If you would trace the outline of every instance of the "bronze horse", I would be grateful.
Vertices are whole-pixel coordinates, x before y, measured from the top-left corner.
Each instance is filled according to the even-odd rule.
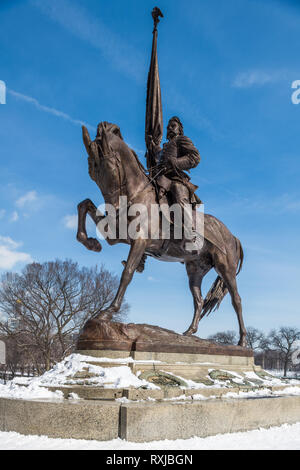
[[[224,224],[211,215],[204,214],[204,242],[202,248],[197,251],[186,251],[182,246],[182,240],[171,239],[167,241],[163,239],[154,239],[148,236],[131,238],[127,233],[126,237],[107,238],[108,244],[125,243],[131,245],[127,261],[123,262],[124,266],[118,290],[114,299],[111,304],[105,311],[99,312],[98,318],[109,319],[119,310],[127,288],[133,277],[135,271],[142,272],[144,262],[147,255],[163,261],[172,261],[184,263],[188,275],[190,288],[194,302],[194,316],[191,324],[183,335],[191,335],[197,332],[199,320],[214,309],[218,308],[226,293],[230,293],[232,304],[238,317],[240,337],[238,345],[246,347],[246,331],[243,320],[241,299],[237,290],[236,276],[241,269],[243,261],[243,250],[240,242],[227,228]],[[100,189],[104,197],[106,204],[112,204],[118,211],[120,196],[127,196],[130,205],[139,203],[146,206],[149,214],[151,205],[157,204],[155,187],[149,178],[134,151],[127,146],[122,137],[119,126],[102,121],[99,125],[96,140],[91,141],[88,131],[83,126],[83,139],[89,158],[89,173]],[[99,212],[91,200],[87,199],[78,204],[78,229],[77,238],[87,249],[100,252],[102,248],[100,242],[95,238],[88,238],[86,230],[86,217],[88,213],[96,225],[106,217]],[[201,291],[202,279],[213,267],[218,276],[204,300]],[[127,226],[135,217],[128,212],[127,219]],[[146,227],[141,224],[140,233],[146,232]]]

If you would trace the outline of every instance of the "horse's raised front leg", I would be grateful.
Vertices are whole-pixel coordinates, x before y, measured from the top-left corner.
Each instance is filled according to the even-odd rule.
[[[95,238],[91,238],[87,236],[86,225],[86,215],[89,214],[92,219],[95,223],[97,225],[100,220],[105,216],[97,213],[97,208],[90,199],[86,199],[78,204],[78,223],[77,240],[83,244],[86,248],[92,251],[99,252],[103,249],[102,248],[100,242]]]
[[[133,277],[134,273],[138,266],[145,251],[147,243],[147,240],[143,239],[139,239],[134,241],[133,240],[130,250],[126,264],[122,274],[118,290],[114,299],[110,306],[105,310],[101,312],[96,318],[103,320],[109,320],[112,318],[113,314],[119,311],[127,288],[131,281]]]

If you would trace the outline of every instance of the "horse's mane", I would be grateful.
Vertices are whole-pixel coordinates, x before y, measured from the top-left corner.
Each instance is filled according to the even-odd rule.
[[[101,138],[103,130],[110,131],[114,130],[112,131],[125,143],[124,139],[122,135],[119,127],[115,124],[104,121],[99,124],[97,130],[97,138]],[[128,146],[128,147],[132,152],[138,166],[145,176],[149,179],[149,177],[147,173],[147,171],[140,161],[137,154],[136,153],[133,149]]]
[[[147,173],[147,171],[140,161],[137,154],[136,153],[133,149],[129,147],[133,154],[135,158],[137,163],[141,170],[145,175],[148,179],[149,177]]]

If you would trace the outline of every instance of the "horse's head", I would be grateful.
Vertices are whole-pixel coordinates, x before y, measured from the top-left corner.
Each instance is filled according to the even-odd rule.
[[[129,148],[123,139],[119,126],[104,121],[98,125],[96,139],[91,142],[87,129],[83,127],[83,138],[89,157],[89,172],[91,177],[98,185],[106,201],[118,208],[120,195],[129,195],[134,191],[131,186],[138,187],[139,183],[143,184],[146,178],[143,168],[133,150]]]
[[[99,123],[97,127],[97,134],[96,138],[101,139],[102,139],[105,134],[106,138],[111,139],[115,137],[117,137],[123,141],[123,138],[121,134],[119,126],[115,124],[104,121],[100,123]]]
[[[121,158],[122,150],[128,148],[123,140],[119,127],[114,124],[106,122],[101,122],[97,128],[97,134],[95,140],[91,141],[88,131],[83,126],[83,140],[88,154],[89,174],[99,187],[106,201],[118,207],[119,197],[122,193],[124,185],[124,173]]]

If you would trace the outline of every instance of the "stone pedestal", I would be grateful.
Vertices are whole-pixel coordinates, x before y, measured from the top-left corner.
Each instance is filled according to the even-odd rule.
[[[249,349],[237,346],[223,345],[194,336],[185,336],[170,330],[151,325],[143,324],[127,324],[115,322],[96,320],[89,320],[83,329],[78,339],[77,346],[77,350],[85,354],[102,356],[106,351],[113,355],[113,351],[116,351],[118,358],[121,351],[124,351],[124,357],[132,356],[132,357],[149,360],[154,359],[158,353],[161,359],[156,360],[164,359],[162,354],[172,354],[176,353],[186,358],[188,362],[195,362],[193,358],[197,357],[201,359],[205,357],[226,356],[244,358],[253,358],[253,351]],[[167,360],[172,359],[169,355]]]
[[[65,367],[73,373],[68,374],[54,386],[53,381],[42,386],[54,391],[60,390],[65,398],[59,401],[23,400],[0,399],[0,431],[17,431],[23,434],[41,434],[53,437],[108,440],[118,437],[137,442],[165,439],[184,439],[194,436],[203,437],[220,433],[242,431],[300,421],[300,396],[297,388],[300,384],[273,378],[254,363],[252,350],[236,346],[223,346],[194,336],[186,337],[169,330],[149,325],[138,325],[89,320],[78,339],[77,352],[82,355],[67,359],[83,365],[74,369]],[[124,388],[116,388],[113,382],[99,382],[99,377],[103,377],[103,368],[119,367],[124,365],[130,367],[131,372],[146,382],[139,381],[141,385]],[[292,385],[297,385],[293,389],[281,390]],[[151,388],[147,382],[153,383],[157,386]],[[241,392],[251,392],[241,396]]]
[[[223,369],[239,373],[246,371],[253,370],[254,364],[253,351],[249,349],[231,345],[222,345],[194,336],[184,336],[169,330],[155,326],[143,324],[128,324],[95,320],[89,320],[85,326],[79,337],[77,345],[77,353],[97,358],[105,357],[112,360],[108,362],[94,362],[103,367],[119,366],[120,362],[115,362],[116,359],[133,359],[128,364],[133,373],[141,372],[148,380],[151,375],[151,371],[156,372],[163,371],[180,377],[198,382],[207,382],[206,376],[214,369]]]

